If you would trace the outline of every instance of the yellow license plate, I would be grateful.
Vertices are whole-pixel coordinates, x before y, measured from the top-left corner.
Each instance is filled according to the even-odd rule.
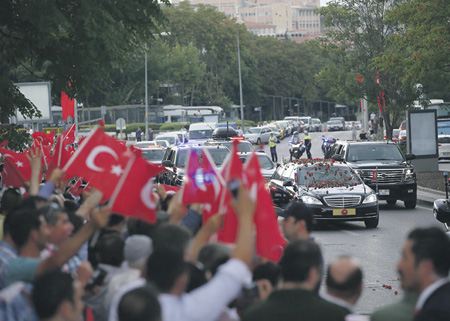
[[[356,215],[356,209],[333,209],[333,216],[341,216]]]

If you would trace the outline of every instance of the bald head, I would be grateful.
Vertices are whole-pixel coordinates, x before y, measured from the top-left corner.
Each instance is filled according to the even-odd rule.
[[[326,281],[327,291],[328,294],[336,297],[353,304],[357,301],[362,291],[362,276],[363,278],[361,267],[357,259],[350,256],[341,256],[330,264],[328,268]]]

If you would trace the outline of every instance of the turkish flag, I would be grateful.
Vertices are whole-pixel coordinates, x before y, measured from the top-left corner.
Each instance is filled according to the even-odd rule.
[[[206,186],[208,195],[208,199],[203,203],[203,221],[204,223],[208,220],[210,216],[224,211],[221,207],[221,198],[225,191],[225,183],[223,178],[221,174],[218,170],[214,163],[214,161],[208,151],[205,148],[202,152],[203,168],[203,180]]]
[[[57,137],[63,136],[62,137],[64,147],[65,146],[74,143],[76,138],[75,135],[75,130],[76,128],[74,123],[72,126],[63,133]]]
[[[65,140],[63,135],[59,135],[57,139],[57,143],[54,149],[54,152],[51,158],[49,168],[60,168],[65,166],[71,157],[75,152],[75,150],[73,146],[65,144]]]
[[[54,131],[51,131],[53,132],[47,135],[42,132],[35,132],[31,135],[35,144],[42,144],[42,145],[51,147],[53,145],[54,141]],[[53,133],[53,137],[52,135]]]
[[[2,173],[3,183],[4,186],[22,187],[24,186],[23,182],[29,182],[31,178],[31,166],[29,161],[24,153],[17,153],[11,150],[0,148],[0,152],[4,158],[4,168]]]
[[[221,205],[225,210],[224,227],[219,231],[218,236],[218,240],[227,243],[234,243],[236,238],[237,230],[237,217],[235,212],[233,208],[230,203],[232,198],[232,196],[228,188],[224,188],[221,199]],[[222,175],[224,179],[225,184],[229,184],[232,180],[243,180],[243,166],[242,162],[237,153],[237,147],[238,141],[234,141],[232,149],[230,154],[225,164],[222,168]]]
[[[156,215],[157,201],[154,197],[153,192],[153,179],[164,168],[151,163],[136,154],[132,154],[122,176],[119,181],[111,197],[110,202],[111,212],[139,219],[151,223],[156,223]]]
[[[131,152],[125,153],[129,150],[115,139],[106,134],[102,129],[96,127],[93,131],[82,143],[63,168],[67,178],[77,177],[81,176],[84,180],[89,181],[90,185],[101,191],[106,199],[110,197],[129,159]]]
[[[63,117],[63,121],[65,121],[70,115],[74,120],[74,109],[75,111],[74,102],[75,104],[74,99],[69,98],[69,97],[65,92],[61,92],[61,102]]]
[[[259,159],[254,151],[244,166],[245,183],[253,200],[257,200],[254,219],[257,233],[256,238],[256,253],[260,256],[276,262],[278,262],[282,255],[284,247],[287,243],[281,234],[278,224],[277,217],[270,194],[265,188],[265,180],[261,173]]]
[[[45,140],[48,142],[49,146],[52,146],[54,142],[55,134],[55,130],[54,130],[48,134],[44,134],[45,136]]]
[[[70,192],[74,195],[78,197],[82,192],[84,190],[79,188],[81,187],[83,182],[82,178],[78,178],[75,183],[74,182],[70,188]]]
[[[184,177],[185,181],[183,185],[182,200],[182,204],[202,203],[206,202],[209,196],[207,190],[204,180],[204,176],[202,167],[201,167],[198,155],[198,149],[191,148],[188,152],[188,159],[186,168],[186,172]]]

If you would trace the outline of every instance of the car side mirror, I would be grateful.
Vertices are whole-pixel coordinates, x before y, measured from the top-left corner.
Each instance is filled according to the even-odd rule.
[[[416,155],[411,153],[410,153],[406,155],[406,159],[407,161],[412,160],[416,158]]]
[[[333,160],[342,162],[343,160],[342,156],[338,154],[336,154],[332,156],[332,158]]]
[[[366,178],[363,179],[364,183],[365,185],[366,183],[366,185],[371,183],[372,181],[370,179]]]
[[[169,160],[164,160],[161,164],[163,165],[161,166],[168,167],[173,167],[173,165],[171,161]]]

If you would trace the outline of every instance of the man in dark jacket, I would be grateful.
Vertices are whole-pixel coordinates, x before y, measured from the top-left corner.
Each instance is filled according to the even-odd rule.
[[[450,240],[446,234],[440,229],[436,227],[418,228],[412,231],[409,235],[403,249],[401,258],[397,265],[401,283],[403,289],[417,292],[419,296],[416,303],[414,320],[418,321],[427,320],[439,321],[450,320],[450,282],[448,279],[448,275],[450,267]]]
[[[281,259],[279,264],[281,268],[282,281],[280,289],[271,293],[267,299],[248,308],[244,313],[241,321],[266,321],[281,320],[285,321],[296,320],[323,321],[345,320],[345,316],[348,312],[342,307],[326,301],[321,298],[314,292],[321,278],[322,262],[321,252],[319,246],[311,241],[303,240],[297,240],[287,246]]]

